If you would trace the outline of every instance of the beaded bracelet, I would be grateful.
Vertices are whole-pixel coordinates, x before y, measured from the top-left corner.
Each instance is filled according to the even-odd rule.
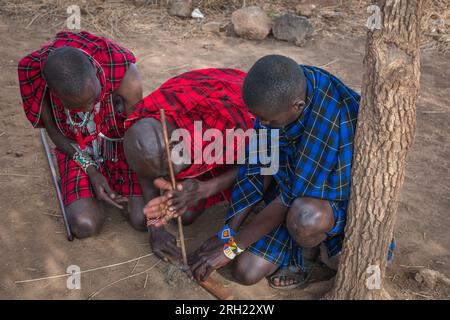
[[[233,231],[230,226],[226,224],[222,229],[222,230],[218,232],[217,237],[221,240],[226,244],[230,238],[236,236],[236,232]]]
[[[223,253],[231,260],[233,260],[237,255],[241,254],[244,250],[240,249],[237,245],[233,238],[230,238],[226,244],[224,244]]]
[[[91,166],[93,166],[99,169],[99,166],[96,161],[93,160],[87,152],[80,150],[74,154],[74,155],[72,159],[77,165],[81,167],[83,171],[87,174],[87,169]]]

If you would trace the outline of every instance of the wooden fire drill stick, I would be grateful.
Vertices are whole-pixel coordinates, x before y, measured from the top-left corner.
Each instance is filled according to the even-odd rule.
[[[176,183],[174,171],[172,164],[171,157],[170,147],[166,119],[164,109],[160,109],[160,113],[163,130],[163,135],[164,139],[167,158],[170,176],[172,188],[174,190],[176,190]],[[184,235],[182,223],[181,216],[178,216],[177,218],[179,238],[180,242],[183,262],[185,268],[188,268],[187,256],[186,251]]]
[[[226,288],[219,282],[210,277],[204,281],[198,282],[202,287],[213,295],[217,298],[223,300],[233,300],[234,298],[227,288]],[[172,164],[171,157],[167,126],[165,114],[164,110],[160,108],[160,113],[161,119],[166,152],[171,182],[172,188],[174,190],[176,190],[176,183],[174,171]],[[178,216],[177,218],[179,237],[181,247],[181,251],[183,260],[184,268],[189,271],[186,252],[185,242],[181,216]]]

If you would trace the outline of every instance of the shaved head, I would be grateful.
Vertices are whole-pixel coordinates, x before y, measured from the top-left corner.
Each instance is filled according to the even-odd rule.
[[[63,103],[65,107],[76,108],[89,109],[100,94],[101,86],[96,74],[96,69],[86,54],[76,48],[65,46],[56,49],[49,53],[44,65],[43,74],[49,88],[56,93],[58,97]]]
[[[273,114],[281,111],[286,108],[291,107],[297,97],[305,95],[306,85],[306,80],[303,72],[297,62],[287,57],[279,55],[267,55],[258,60],[251,68],[247,74],[242,88],[243,99],[249,109],[260,108]]]
[[[50,88],[61,94],[78,96],[82,94],[86,84],[96,78],[96,71],[93,65],[87,56],[80,50],[72,47],[65,46],[56,49],[49,53],[43,69],[44,76]]]
[[[127,130],[124,137],[124,150],[126,159],[132,169],[140,175],[152,176],[159,171],[165,171],[164,169],[165,149],[161,122],[153,118],[145,118],[138,121]]]

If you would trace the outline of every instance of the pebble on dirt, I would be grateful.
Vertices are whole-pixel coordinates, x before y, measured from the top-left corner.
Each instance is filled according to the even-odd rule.
[[[300,4],[296,6],[296,13],[301,16],[307,17],[308,18],[312,16],[316,6],[312,4]]]
[[[264,40],[271,31],[272,23],[271,19],[267,15],[260,7],[254,6],[244,7],[233,12],[231,19],[233,26],[234,32],[240,37],[252,40]]]
[[[202,25],[202,31],[209,32],[213,33],[218,34],[221,32],[221,24],[218,22],[209,22]]]
[[[320,15],[324,18],[332,20],[337,19],[341,17],[341,13],[338,11],[326,9],[320,11]]]
[[[190,18],[191,16],[191,9],[190,5],[187,0],[171,0],[169,4],[169,8],[168,11],[169,15],[174,16],[176,16],[186,18]]]
[[[299,46],[303,45],[307,37],[309,37],[314,33],[314,28],[307,18],[289,13],[284,15],[277,18],[274,23],[272,30],[275,38],[295,43],[298,47]]]

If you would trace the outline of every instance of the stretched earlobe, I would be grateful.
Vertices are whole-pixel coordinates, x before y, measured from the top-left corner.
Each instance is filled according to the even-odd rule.
[[[303,111],[303,110],[305,106],[305,101],[302,99],[299,98],[294,101],[293,108],[294,108],[298,111],[300,112]]]

